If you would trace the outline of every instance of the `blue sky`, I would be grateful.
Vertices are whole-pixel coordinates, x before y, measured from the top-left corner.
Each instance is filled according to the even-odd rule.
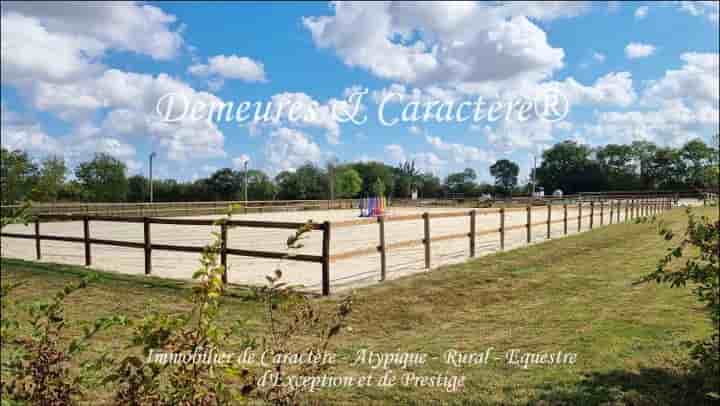
[[[483,180],[490,180],[488,168],[496,158],[509,158],[521,163],[521,175],[527,175],[531,157],[559,140],[574,139],[594,146],[643,140],[676,146],[698,136],[708,141],[718,128],[718,2],[551,2],[435,4],[325,3],[186,3],[38,4],[2,2],[2,146],[24,149],[36,157],[60,153],[71,166],[104,151],[126,162],[131,173],[147,173],[147,154],[157,151],[156,176],[195,179],[223,167],[240,167],[243,161],[274,174],[310,161],[321,165],[328,161],[378,160],[393,164],[406,159],[441,176],[471,166]],[[352,89],[368,89],[362,100],[369,121],[362,125],[339,123],[330,116],[304,122],[284,121],[261,125],[215,122],[163,123],[155,108],[160,97],[170,92],[186,94],[190,100],[267,103],[272,100],[316,101],[321,108],[343,102]],[[487,101],[540,96],[549,89],[562,93],[571,104],[567,118],[552,124],[536,118],[526,122],[402,123],[388,128],[377,121],[378,101],[384,90],[402,94],[404,99],[387,110],[396,115],[412,99],[456,103],[481,97]]]

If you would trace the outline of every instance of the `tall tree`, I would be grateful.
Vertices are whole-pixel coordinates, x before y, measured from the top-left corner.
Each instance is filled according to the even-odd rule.
[[[537,181],[545,190],[550,192],[559,189],[568,194],[582,192],[603,190],[608,185],[600,165],[591,159],[591,149],[587,146],[571,141],[563,141],[544,151],[542,164],[537,170]]]
[[[416,169],[414,161],[406,161],[401,163],[398,167],[394,168],[395,188],[397,196],[406,197],[410,197],[413,191],[419,189],[421,180],[420,171]]]
[[[33,188],[37,180],[38,174],[38,169],[27,153],[20,151],[12,151],[2,148],[0,154],[0,187],[2,198],[2,203],[7,204],[15,203],[24,200],[29,199]]]
[[[125,201],[128,189],[128,181],[126,175],[126,165],[121,161],[107,154],[102,153],[97,155],[90,161],[82,163],[76,168],[75,173],[76,177],[82,186],[87,192],[90,199],[95,202],[120,202]]]
[[[519,167],[516,163],[506,159],[502,159],[495,162],[490,168],[490,172],[493,177],[495,177],[495,186],[501,189],[505,195],[511,194],[513,189],[517,184],[518,181]]]
[[[39,174],[37,178],[37,183],[32,193],[32,199],[37,201],[46,202],[53,202],[57,200],[60,191],[65,181],[65,178],[68,170],[64,160],[61,157],[51,156],[44,159],[39,170]]]
[[[219,200],[227,201],[236,199],[241,189],[241,175],[229,168],[223,168],[214,172],[207,180],[208,189],[209,189],[214,199]]]
[[[446,179],[445,184],[448,193],[453,194],[461,194],[466,197],[474,196],[478,194],[477,186],[475,182],[477,175],[474,169],[470,168],[466,168],[464,171],[456,173],[449,174]]]
[[[362,179],[355,169],[348,167],[337,168],[335,174],[335,192],[338,198],[352,198],[358,195],[362,189]]]

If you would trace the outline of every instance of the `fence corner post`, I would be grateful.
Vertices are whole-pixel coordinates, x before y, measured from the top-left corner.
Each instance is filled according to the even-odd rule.
[[[563,221],[564,235],[567,235],[568,231],[568,210],[566,202],[564,205],[563,203]]]
[[[323,232],[322,255],[322,295],[327,297],[330,293],[330,250],[331,228],[331,224],[328,220],[323,223]]]

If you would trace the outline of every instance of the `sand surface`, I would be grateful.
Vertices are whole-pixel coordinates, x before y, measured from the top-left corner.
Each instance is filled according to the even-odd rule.
[[[228,258],[229,282],[245,284],[265,284],[265,277],[277,268],[283,269],[285,282],[302,285],[308,290],[319,291],[321,287],[321,264],[234,256]],[[380,255],[374,253],[333,262],[330,269],[331,291],[336,291],[377,282],[380,276]],[[93,244],[92,248],[93,268],[132,274],[144,274],[144,250]],[[285,240],[293,230],[284,230],[236,227],[228,231],[228,248],[234,248],[285,252]],[[331,255],[379,245],[378,223],[348,227],[333,227],[331,235]],[[211,231],[219,227],[152,224],[151,229],[152,243],[201,246],[211,241]],[[347,210],[277,212],[235,215],[234,219],[273,221],[298,221],[333,222],[358,219],[359,211]],[[199,254],[152,250],[153,275],[189,279],[198,265]],[[424,246],[412,246],[387,251],[387,279],[413,273],[426,271],[424,261]],[[143,242],[143,224],[94,221],[90,225],[91,238]],[[469,238],[462,238],[431,243],[431,268],[464,261],[469,257]],[[84,265],[84,247],[82,243],[42,241],[42,261],[80,265]],[[423,220],[386,222],[386,244],[423,238]],[[431,219],[431,237],[470,232],[470,216]],[[7,257],[35,260],[35,244],[33,240],[2,237],[2,256]],[[41,234],[83,237],[82,222],[41,223]],[[478,209],[476,228],[478,232],[499,227],[500,219],[497,209]],[[499,233],[476,237],[476,256],[484,255],[500,250]],[[322,231],[313,231],[304,242],[304,247],[297,252],[317,255],[321,255]],[[470,209],[436,208],[390,208],[389,215],[401,215],[426,212],[437,213],[467,211]],[[522,228],[506,232],[506,249],[526,245],[526,230]],[[523,211],[506,212],[505,227],[525,224],[527,213]],[[540,242],[548,238],[545,224],[532,227],[532,242]],[[568,208],[568,234],[578,233],[576,208]],[[544,221],[547,217],[547,210],[544,206],[532,209],[532,222]],[[33,234],[32,226],[9,225],[4,232]],[[563,237],[563,222],[551,225],[552,238]],[[555,206],[552,212],[552,220],[563,219],[562,206]],[[596,209],[594,223],[597,228],[601,222],[600,211]],[[588,230],[590,218],[582,218],[582,231]],[[607,206],[604,212],[604,224],[608,224],[610,214]],[[590,215],[589,207],[583,207],[583,216]],[[191,218],[215,218],[218,216],[197,216]],[[623,208],[620,216],[624,220]]]

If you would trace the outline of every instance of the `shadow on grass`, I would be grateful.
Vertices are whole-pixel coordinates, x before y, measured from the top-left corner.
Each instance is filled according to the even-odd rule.
[[[191,281],[146,275],[134,275],[102,270],[97,270],[80,266],[45,262],[26,261],[18,259],[2,258],[2,270],[14,271],[16,275],[20,275],[24,272],[39,274],[63,280],[67,279],[93,277],[95,285],[104,285],[111,288],[124,284],[129,287],[138,286],[145,290],[150,290],[154,289],[178,292],[189,291],[195,283]],[[243,285],[228,285],[225,295],[226,297],[242,301],[256,302],[260,300],[254,289]]]
[[[641,368],[638,372],[618,370],[602,373],[590,373],[576,386],[559,389],[550,385],[539,388],[543,395],[538,399],[529,403],[535,405],[622,405],[627,406],[694,405],[719,405],[720,401],[709,398],[704,394],[711,388],[703,388],[705,381],[704,377],[698,373],[680,369],[650,368]]]

